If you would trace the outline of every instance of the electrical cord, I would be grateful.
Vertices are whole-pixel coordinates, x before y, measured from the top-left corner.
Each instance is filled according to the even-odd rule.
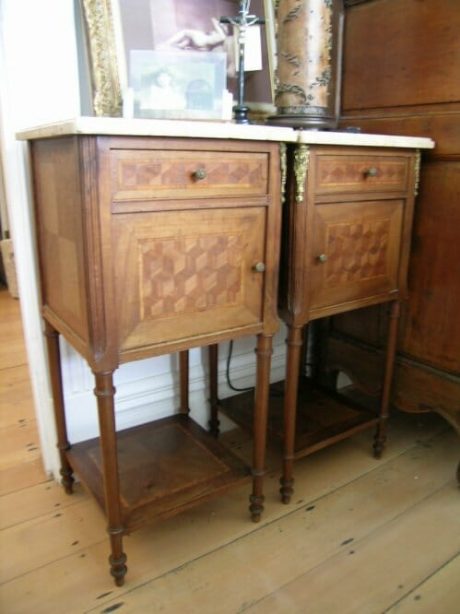
[[[234,391],[239,392],[245,392],[249,391],[254,390],[254,386],[239,388],[234,386],[231,381],[230,374],[230,367],[233,350],[233,339],[229,343],[229,347],[227,356],[226,367],[226,378],[228,386]]]

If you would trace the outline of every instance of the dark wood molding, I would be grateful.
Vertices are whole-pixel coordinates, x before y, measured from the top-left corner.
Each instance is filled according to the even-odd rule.
[[[368,3],[376,1],[377,0],[345,0],[344,3],[345,8],[347,8],[355,6],[361,4]]]

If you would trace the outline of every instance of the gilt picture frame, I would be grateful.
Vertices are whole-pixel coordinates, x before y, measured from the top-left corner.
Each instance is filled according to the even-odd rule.
[[[214,22],[221,16],[237,16],[239,3],[235,0],[202,0],[198,3],[191,0],[139,0],[127,8],[128,0],[81,0],[86,28],[91,73],[93,109],[96,116],[123,116],[123,95],[129,84],[129,54],[134,49],[154,49],[165,45],[175,37],[187,30],[200,31],[216,41],[219,33]],[[269,112],[273,109],[276,58],[274,0],[253,0],[250,11],[264,18],[262,55],[264,59],[263,70],[248,74],[246,80],[246,103],[255,109]],[[230,53],[226,48],[227,40],[222,40],[220,46],[216,44],[213,48],[220,52]],[[181,48],[186,54],[186,46]]]

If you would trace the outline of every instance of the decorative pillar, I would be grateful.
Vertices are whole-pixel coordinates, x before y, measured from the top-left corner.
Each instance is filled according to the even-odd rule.
[[[271,123],[301,128],[320,129],[333,129],[337,126],[340,104],[340,86],[343,27],[344,13],[343,0],[279,0],[277,6],[277,46],[278,54],[276,100],[277,114],[269,119]]]

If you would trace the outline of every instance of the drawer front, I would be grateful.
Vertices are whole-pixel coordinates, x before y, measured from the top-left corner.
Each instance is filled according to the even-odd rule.
[[[315,309],[357,301],[373,296],[392,293],[398,290],[398,274],[399,270],[404,201],[400,200],[368,201],[360,203],[325,204],[316,206],[313,223],[313,236],[312,247],[308,254],[307,268],[310,272],[311,296],[310,308]]]
[[[112,197],[114,201],[165,199],[217,198],[234,196],[259,197],[268,194],[268,171],[269,157],[267,153],[249,152],[190,151],[170,150],[115,150],[111,150],[111,177]]]
[[[314,180],[315,192],[319,194],[357,192],[406,191],[408,187],[410,158],[401,156],[345,155],[320,155],[317,159]]]

